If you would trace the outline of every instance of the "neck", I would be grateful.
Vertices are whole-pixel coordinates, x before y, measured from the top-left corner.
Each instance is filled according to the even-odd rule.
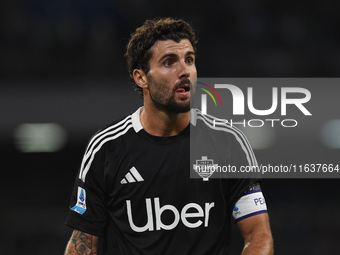
[[[143,127],[145,131],[152,135],[157,136],[171,136],[178,135],[182,131],[189,125],[190,119],[190,111],[185,113],[175,113],[171,112],[161,111],[152,107],[145,106],[141,109],[140,116],[140,120]]]

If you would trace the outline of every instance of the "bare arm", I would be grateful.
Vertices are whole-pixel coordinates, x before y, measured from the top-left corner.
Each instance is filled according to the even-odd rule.
[[[98,254],[99,242],[99,237],[79,231],[80,230],[74,230],[66,248],[65,255],[93,255]]]
[[[244,239],[245,245],[243,250],[242,255],[270,255],[274,254],[273,244],[273,240],[270,228],[268,213],[256,215],[238,222],[238,226]]]

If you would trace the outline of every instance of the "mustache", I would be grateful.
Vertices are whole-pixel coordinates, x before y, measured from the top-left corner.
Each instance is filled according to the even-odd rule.
[[[191,88],[192,86],[192,82],[189,80],[191,79],[185,78],[181,80],[176,84],[175,89],[176,90],[181,86],[187,84],[189,84]]]

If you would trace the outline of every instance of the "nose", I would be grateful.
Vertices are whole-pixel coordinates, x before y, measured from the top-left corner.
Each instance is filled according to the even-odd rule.
[[[190,78],[190,66],[188,66],[188,64],[184,61],[182,61],[180,65],[179,76],[179,78]]]

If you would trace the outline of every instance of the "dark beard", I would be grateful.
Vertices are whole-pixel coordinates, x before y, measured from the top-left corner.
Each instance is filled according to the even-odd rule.
[[[179,113],[185,113],[190,111],[190,102],[185,104],[176,103],[174,98],[176,91],[178,87],[185,83],[190,83],[190,80],[186,79],[180,82],[180,83],[176,85],[171,95],[167,100],[166,102],[161,102],[160,103],[161,99],[154,96],[153,95],[153,90],[151,90],[149,85],[149,91],[150,97],[154,104],[158,110],[163,111],[170,112],[178,114]],[[151,77],[148,77],[149,84],[152,84],[151,88],[152,87],[156,86],[161,87],[165,87],[161,84],[157,84]]]
[[[190,103],[188,104],[180,105],[174,101],[174,96],[172,95],[168,100],[166,104],[162,104],[158,102],[152,97],[152,93],[150,93],[150,97],[157,109],[161,111],[164,111],[176,113],[184,113],[190,111]]]

